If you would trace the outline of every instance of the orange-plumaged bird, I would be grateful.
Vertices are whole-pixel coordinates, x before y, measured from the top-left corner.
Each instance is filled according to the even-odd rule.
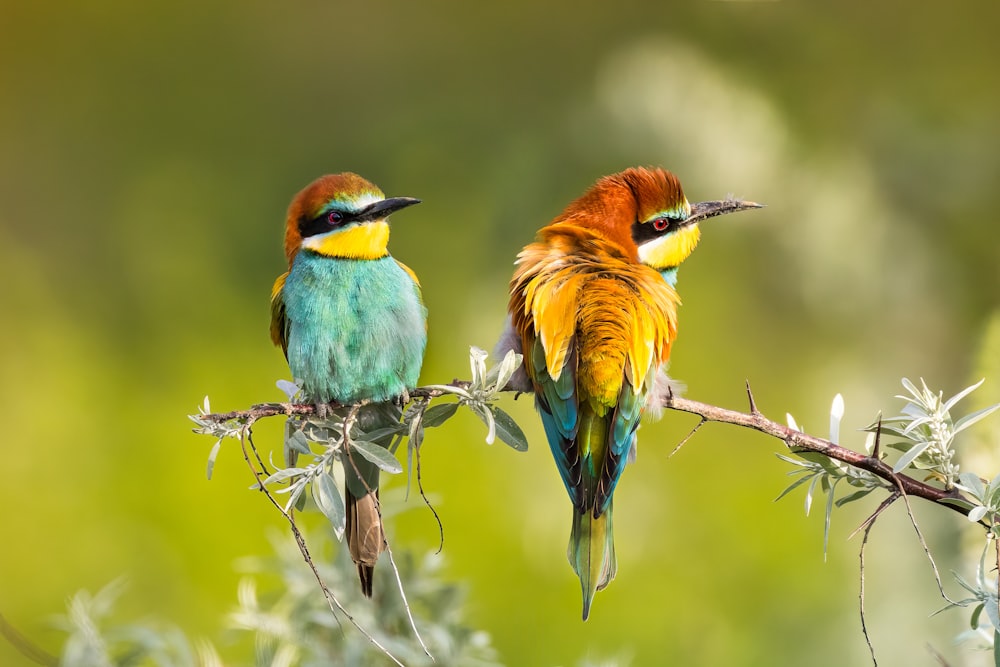
[[[678,266],[693,252],[700,238],[699,222],[721,214],[761,207],[753,202],[730,199],[689,204],[675,175],[660,168],[633,168],[602,178],[538,233],[537,239],[519,254],[510,287],[508,324],[497,348],[498,356],[513,348],[523,354],[523,371],[512,379],[512,388],[533,392],[555,462],[574,506],[568,557],[582,584],[584,621],[589,615],[594,594],[608,585],[617,572],[612,528],[613,493],[628,460],[634,459],[637,427],[645,410],[661,405],[668,383],[665,371],[677,330],[677,309],[681,302],[675,288]]]

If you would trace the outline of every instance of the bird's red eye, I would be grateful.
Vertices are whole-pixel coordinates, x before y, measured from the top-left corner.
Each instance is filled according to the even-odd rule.
[[[669,222],[667,218],[660,217],[653,220],[652,222],[653,228],[657,231],[663,231],[667,229]]]
[[[338,211],[330,211],[327,216],[328,222],[332,225],[337,225],[341,223],[344,217],[342,213]]]

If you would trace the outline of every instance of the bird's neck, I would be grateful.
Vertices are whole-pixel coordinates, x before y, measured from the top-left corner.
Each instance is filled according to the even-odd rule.
[[[329,232],[325,234],[309,237],[303,241],[302,246],[325,257],[347,259],[376,259],[388,256],[387,246],[389,235],[389,227],[385,220],[357,225],[347,229]]]
[[[663,278],[671,287],[676,288],[677,282],[677,276],[679,267],[671,267],[673,268],[662,269],[658,271]]]

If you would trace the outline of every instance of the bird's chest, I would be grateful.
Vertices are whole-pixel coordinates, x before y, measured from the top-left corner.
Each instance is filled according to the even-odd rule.
[[[306,392],[315,398],[348,401],[362,399],[385,400],[416,384],[426,339],[424,309],[411,278],[389,257],[376,260],[338,260],[300,255],[293,266],[284,288],[284,298],[289,325],[288,360],[294,376],[303,382]]]

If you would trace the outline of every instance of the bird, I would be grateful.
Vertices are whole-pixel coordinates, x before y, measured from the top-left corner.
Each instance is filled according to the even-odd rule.
[[[388,253],[389,215],[421,201],[410,197],[387,198],[378,187],[353,172],[323,175],[296,194],[287,211],[284,242],[288,271],[277,278],[272,289],[270,336],[284,353],[291,372],[306,399],[316,405],[319,416],[327,417],[330,401],[344,405],[362,402],[376,404],[366,409],[370,421],[379,419],[379,407],[392,402],[404,402],[418,381],[427,341],[426,312],[416,274]],[[371,598],[374,566],[386,545],[378,500],[379,468],[363,457],[346,451],[341,457],[345,471],[345,534],[352,559],[356,564],[363,594]]]
[[[617,570],[613,536],[613,495],[627,461],[634,460],[637,428],[644,412],[658,410],[671,384],[665,372],[677,331],[677,311],[680,301],[676,288],[678,266],[693,252],[700,239],[699,222],[718,215],[762,206],[754,202],[729,199],[689,204],[675,175],[661,168],[634,167],[601,178],[538,233],[536,239],[519,253],[510,286],[507,321],[495,352],[501,356],[512,349],[524,357],[508,388],[533,393],[548,444],[573,506],[573,519],[567,556],[581,583],[584,621],[588,619],[595,593],[609,585]]]

